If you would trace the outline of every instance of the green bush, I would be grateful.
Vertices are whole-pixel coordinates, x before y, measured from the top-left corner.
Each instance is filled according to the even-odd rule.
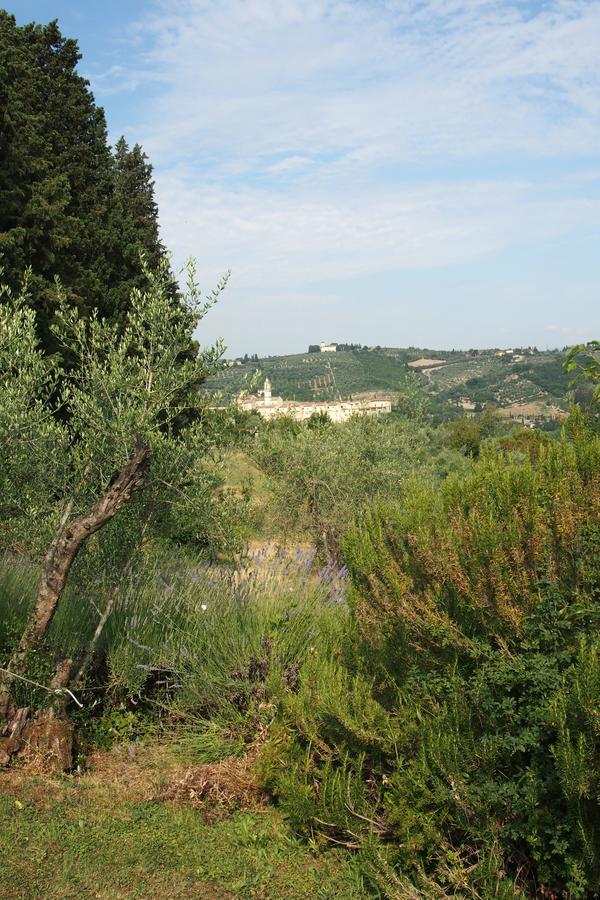
[[[400,498],[412,473],[418,470],[423,477],[435,476],[437,462],[430,433],[418,419],[388,417],[384,420],[354,417],[344,424],[335,424],[314,419],[305,424],[279,420],[261,433],[255,446],[249,450],[270,481],[272,496],[269,510],[275,532],[281,535],[304,536],[330,556],[337,556],[340,538],[363,508],[377,497]],[[457,453],[452,464],[463,463]],[[444,458],[443,466],[450,464],[450,459]]]
[[[475,458],[479,457],[484,441],[508,431],[511,426],[503,420],[492,406],[479,414],[470,416],[464,415],[447,424],[444,431],[444,442],[447,447],[460,451],[466,455]]]
[[[578,851],[577,855],[582,874],[587,868],[592,874],[593,884],[600,884],[600,857],[597,850],[600,845],[600,643],[594,638],[582,640],[578,657],[563,679],[563,686],[556,698],[553,706],[558,734],[558,740],[552,749],[562,790],[567,802],[567,824]]]
[[[598,700],[600,688],[596,635],[600,622],[600,444],[575,414],[570,423],[570,439],[539,444],[531,456],[488,447],[470,473],[448,478],[438,491],[414,483],[399,506],[379,503],[354,529],[342,545],[352,580],[352,620],[336,651],[305,661],[296,694],[282,697],[277,727],[263,756],[263,779],[298,828],[328,841],[345,843],[365,854],[371,876],[389,896],[411,896],[405,880],[402,894],[396,882],[406,878],[422,896],[536,896],[593,897],[600,891],[597,851],[600,817]]]

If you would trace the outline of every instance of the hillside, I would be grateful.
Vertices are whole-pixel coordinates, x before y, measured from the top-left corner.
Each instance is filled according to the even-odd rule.
[[[403,360],[383,351],[365,352],[345,352],[326,354],[317,353],[270,357],[224,368],[220,374],[208,382],[208,388],[220,391],[228,398],[233,398],[242,390],[248,388],[257,369],[261,378],[269,376],[273,383],[274,392],[286,399],[305,400],[333,400],[341,396],[345,398],[356,393],[375,390],[388,392],[397,390],[406,373],[406,367]]]
[[[523,351],[499,355],[500,351],[435,351],[413,347],[344,351],[333,353],[311,353],[269,357],[256,361],[230,361],[218,375],[209,380],[207,388],[222,394],[225,399],[233,399],[241,390],[251,390],[267,375],[272,379],[274,392],[287,399],[304,400],[322,400],[345,399],[367,391],[392,395],[399,390],[411,371],[415,373],[439,410],[472,410],[490,402],[525,419],[537,416],[552,417],[564,407],[568,384],[562,370],[563,354],[556,351]]]

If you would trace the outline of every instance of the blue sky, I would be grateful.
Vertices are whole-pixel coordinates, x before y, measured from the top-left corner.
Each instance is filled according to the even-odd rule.
[[[154,164],[163,238],[178,265],[194,255],[207,290],[225,269],[232,269],[231,285],[202,325],[201,340],[224,336],[230,354],[296,352],[319,340],[436,348],[533,345],[555,347],[600,335],[600,4],[596,0],[225,0],[15,0],[8,8],[20,22],[58,18],[64,34],[77,37],[84,57],[80,66],[107,115],[111,137],[141,142]]]

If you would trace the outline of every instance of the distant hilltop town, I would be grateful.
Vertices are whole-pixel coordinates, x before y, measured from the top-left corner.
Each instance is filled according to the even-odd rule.
[[[556,432],[568,408],[569,379],[564,370],[564,352],[559,349],[541,351],[534,346],[472,348],[468,350],[378,347],[332,342],[311,345],[308,352],[258,358],[256,352],[225,361],[221,370],[206,383],[206,390],[221,395],[226,402],[234,402],[267,418],[286,415],[301,420],[316,414],[324,414],[336,421],[344,421],[352,415],[381,415],[390,411],[391,402],[412,371],[411,383],[429,399],[436,416],[442,419],[475,414],[493,404],[500,415],[527,426]],[[270,381],[261,392],[247,386],[256,375],[260,370],[260,388],[266,375]],[[276,385],[276,398],[270,382]],[[255,396],[247,396],[250,389]]]
[[[374,399],[322,402],[300,402],[285,400],[281,397],[272,395],[272,385],[270,380],[267,376],[262,390],[258,391],[256,395],[247,395],[241,394],[237,401],[239,406],[246,411],[257,413],[267,420],[284,416],[300,421],[304,421],[315,415],[326,415],[334,422],[345,422],[353,415],[366,416],[379,416],[391,413],[391,401]]]

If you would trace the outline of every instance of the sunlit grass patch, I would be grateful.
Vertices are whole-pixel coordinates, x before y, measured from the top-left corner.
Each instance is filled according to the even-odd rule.
[[[317,857],[294,837],[275,810],[266,809],[259,813],[240,812],[207,825],[201,812],[180,803],[144,799],[137,790],[129,791],[114,769],[110,772],[94,773],[49,783],[14,772],[4,777],[0,785],[0,868],[3,874],[0,897],[12,898],[139,897],[189,897],[218,898],[273,897],[302,898],[308,896],[350,898],[368,896],[352,861],[334,852]]]

